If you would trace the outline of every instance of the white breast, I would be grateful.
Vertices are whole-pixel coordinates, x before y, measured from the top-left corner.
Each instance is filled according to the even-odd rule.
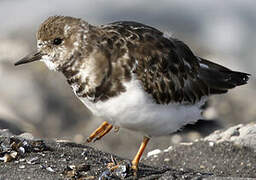
[[[140,84],[138,80],[133,80],[124,84],[127,90],[120,95],[112,98],[104,102],[93,103],[85,98],[79,98],[95,115],[102,116],[106,120],[115,125],[132,130],[139,131],[146,135],[151,136],[159,136],[166,135],[172,133],[176,131],[182,127],[187,124],[196,122],[197,120],[201,118],[201,112],[200,107],[205,101],[205,99],[194,105],[171,104],[165,105],[161,105],[154,103],[152,97],[144,91]]]

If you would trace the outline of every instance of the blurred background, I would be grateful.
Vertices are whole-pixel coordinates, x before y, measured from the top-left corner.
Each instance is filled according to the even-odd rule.
[[[221,64],[238,71],[242,71],[252,74],[249,84],[232,90],[226,95],[215,96],[210,99],[209,106],[205,112],[205,121],[200,121],[196,125],[187,127],[184,132],[167,137],[155,138],[150,143],[147,151],[157,148],[163,149],[174,143],[182,141],[190,141],[207,135],[216,129],[226,128],[236,124],[243,123],[256,122],[256,95],[255,91],[256,85],[255,77],[256,69],[256,1],[242,0],[195,0],[191,1],[183,0],[160,0],[156,1],[144,0],[126,0],[122,1],[114,0],[87,0],[66,1],[62,0],[47,0],[43,1],[35,0],[0,0],[0,7],[0,129],[7,128],[13,133],[18,134],[25,132],[31,132],[35,137],[66,139],[77,142],[82,143],[85,139],[100,123],[75,96],[61,73],[51,72],[40,62],[17,67],[12,64],[36,48],[35,34],[39,25],[49,16],[56,15],[62,15],[80,17],[92,24],[99,24],[122,20],[138,21],[155,27],[188,44],[197,55]],[[122,129],[116,133],[112,132],[101,140],[91,145],[105,151],[111,152],[123,157],[132,157],[136,152],[142,138],[140,134]]]

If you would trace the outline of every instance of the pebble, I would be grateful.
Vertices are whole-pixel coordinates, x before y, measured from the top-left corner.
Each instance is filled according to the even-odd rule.
[[[168,152],[172,150],[173,150],[173,146],[169,146],[168,148],[163,150],[163,152]]]
[[[39,158],[37,157],[33,157],[35,158],[32,158],[28,160],[27,161],[28,164],[35,164],[39,163]]]
[[[212,147],[214,146],[214,142],[209,142],[209,146]]]
[[[18,161],[23,162],[26,160],[23,158]]]
[[[24,169],[25,167],[25,165],[20,165],[19,167],[20,169]]]
[[[165,158],[164,161],[166,162],[170,161],[170,158]]]
[[[156,149],[147,153],[147,157],[154,156],[155,156],[162,152],[160,149]]]
[[[55,172],[51,167],[47,167],[46,170],[50,172]]]

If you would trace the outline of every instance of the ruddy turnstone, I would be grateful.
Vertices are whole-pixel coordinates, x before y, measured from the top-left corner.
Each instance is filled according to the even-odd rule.
[[[202,106],[210,95],[226,93],[230,89],[240,85],[246,84],[249,78],[249,74],[232,70],[204,59],[193,54],[189,47],[181,41],[171,37],[167,37],[160,31],[152,27],[136,22],[121,21],[99,26],[95,26],[77,18],[61,16],[52,16],[42,23],[37,33],[37,51],[15,63],[17,65],[37,61],[43,61],[50,70],[62,72],[76,95],[95,115],[103,117],[104,121],[101,126],[90,135],[87,141],[90,142],[101,138],[115,126],[141,132],[144,136],[140,149],[132,161],[132,168],[136,171],[138,167],[138,163],[150,138],[156,136],[168,135],[180,129],[185,125],[193,123],[201,118]]]

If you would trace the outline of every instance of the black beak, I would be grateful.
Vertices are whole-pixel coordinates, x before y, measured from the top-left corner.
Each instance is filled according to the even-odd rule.
[[[39,52],[35,52],[37,53],[32,53],[30,54],[18,61],[14,64],[15,66],[23,64],[28,63],[35,61],[41,60],[43,55]]]

